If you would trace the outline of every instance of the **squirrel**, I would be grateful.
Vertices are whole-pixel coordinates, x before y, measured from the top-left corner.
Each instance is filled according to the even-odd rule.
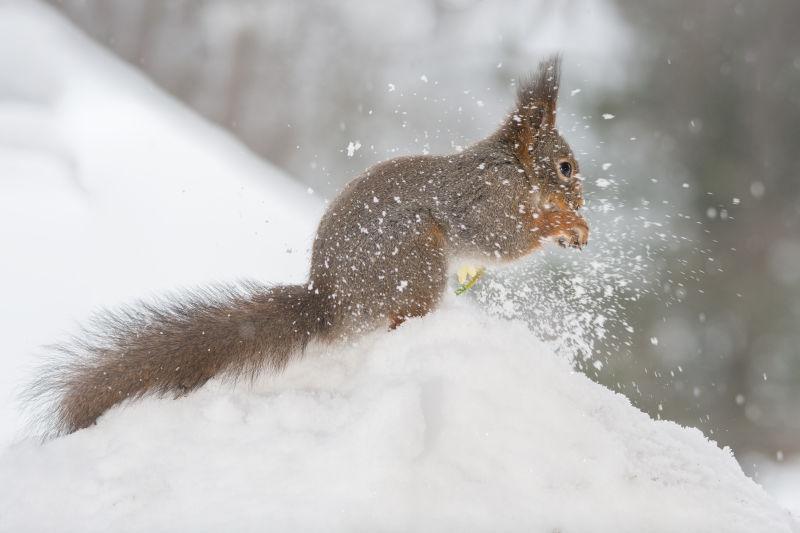
[[[300,356],[310,341],[332,342],[380,328],[395,329],[407,318],[423,316],[436,307],[447,286],[448,264],[460,257],[489,262],[504,262],[523,257],[553,238],[561,245],[580,249],[588,243],[589,226],[579,212],[584,203],[578,164],[572,151],[555,126],[561,59],[556,54],[540,63],[532,77],[518,84],[517,106],[493,134],[456,154],[409,156],[378,163],[351,181],[330,204],[320,222],[313,244],[309,281],[303,285],[266,286],[255,283],[200,292],[161,304],[143,304],[100,316],[96,327],[71,342],[55,347],[60,356],[46,367],[29,389],[28,396],[49,406],[44,419],[48,435],[66,434],[91,425],[113,405],[149,394],[179,397],[204,385],[213,376],[254,377],[264,370],[281,371],[293,357]]]

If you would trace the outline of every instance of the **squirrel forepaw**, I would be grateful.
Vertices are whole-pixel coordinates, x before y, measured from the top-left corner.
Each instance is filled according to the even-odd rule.
[[[561,232],[557,237],[557,243],[561,246],[565,248],[569,247],[581,250],[588,244],[589,230],[588,225],[583,219],[579,219],[573,226]]]
[[[540,239],[551,239],[561,246],[581,249],[587,245],[589,236],[589,227],[587,222],[581,215],[574,211],[570,210],[544,210],[533,215],[537,225],[535,229],[540,232]]]

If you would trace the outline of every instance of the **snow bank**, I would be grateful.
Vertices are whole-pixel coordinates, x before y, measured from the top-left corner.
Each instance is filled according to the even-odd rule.
[[[223,132],[181,107],[138,74],[105,53],[43,4],[17,0],[0,3],[0,266],[0,329],[3,341],[0,362],[0,445],[10,440],[22,424],[13,398],[40,346],[60,340],[94,310],[184,287],[250,277],[264,281],[300,281],[306,278],[308,247],[320,214],[320,202],[268,164],[263,163]]]
[[[150,399],[112,410],[93,427],[48,443],[20,442],[0,457],[0,478],[14,481],[0,485],[0,530],[121,531],[408,531],[661,531],[792,532],[789,516],[743,473],[730,453],[707,441],[699,431],[648,418],[623,397],[599,386],[556,357],[521,325],[484,317],[456,301],[434,315],[407,323],[394,333],[377,332],[354,345],[338,348],[315,347],[283,375],[260,380],[253,389],[216,383],[178,401]]]

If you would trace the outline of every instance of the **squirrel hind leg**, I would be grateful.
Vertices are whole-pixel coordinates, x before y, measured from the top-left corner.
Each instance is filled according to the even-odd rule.
[[[389,330],[392,331],[396,329],[405,322],[408,318],[420,317],[425,315],[434,310],[440,298],[436,298],[423,301],[415,302],[413,306],[409,309],[395,311],[390,313],[388,317],[389,321]]]
[[[396,329],[405,322],[406,316],[402,314],[398,313],[396,314],[394,313],[389,315],[389,330],[392,331]]]
[[[400,311],[389,313],[389,330],[394,331],[408,319],[423,316],[427,314],[435,308],[436,302],[432,302],[431,305],[422,308],[418,306],[413,311]]]
[[[365,246],[359,241],[352,240],[343,242],[342,250],[329,259],[329,268],[323,269],[318,266],[317,283],[336,296],[335,302],[336,312],[340,322],[337,329],[347,336],[377,329],[396,328],[407,318],[424,315],[436,307],[446,287],[447,277],[446,239],[443,231],[433,220],[425,219],[411,223],[415,216],[402,216],[401,222],[382,225],[380,247]]]
[[[447,259],[445,249],[445,235],[437,225],[432,225],[428,231],[421,233],[408,248],[399,264],[407,267],[398,269],[397,293],[393,295],[391,309],[388,315],[390,330],[394,330],[409,318],[424,316],[436,308],[447,286]]]
[[[422,290],[418,290],[416,295],[403,300],[403,305],[397,307],[396,310],[389,313],[389,330],[395,330],[407,320],[411,318],[420,317],[424,316],[436,308],[446,287],[446,278],[442,278],[440,283],[436,280],[432,279],[430,284],[422,281],[423,286]]]

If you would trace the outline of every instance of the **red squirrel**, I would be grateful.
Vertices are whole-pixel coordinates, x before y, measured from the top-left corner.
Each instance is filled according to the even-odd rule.
[[[309,280],[303,285],[264,286],[257,284],[208,291],[159,304],[143,304],[100,317],[96,327],[71,343],[59,346],[59,362],[47,367],[30,389],[31,397],[50,403],[47,421],[51,434],[69,433],[90,425],[115,404],[149,394],[179,396],[198,388],[214,376],[253,377],[263,370],[280,371],[292,357],[299,356],[312,339],[328,343],[375,329],[398,327],[406,318],[422,316],[435,309],[447,286],[448,264],[458,258],[470,258],[482,263],[511,261],[531,253],[551,238],[563,246],[582,248],[588,242],[589,226],[579,212],[584,203],[577,161],[570,147],[555,127],[561,60],[556,55],[542,62],[533,76],[519,84],[516,108],[493,134],[456,154],[399,157],[373,166],[348,183],[329,206],[318,227],[313,246]]]

